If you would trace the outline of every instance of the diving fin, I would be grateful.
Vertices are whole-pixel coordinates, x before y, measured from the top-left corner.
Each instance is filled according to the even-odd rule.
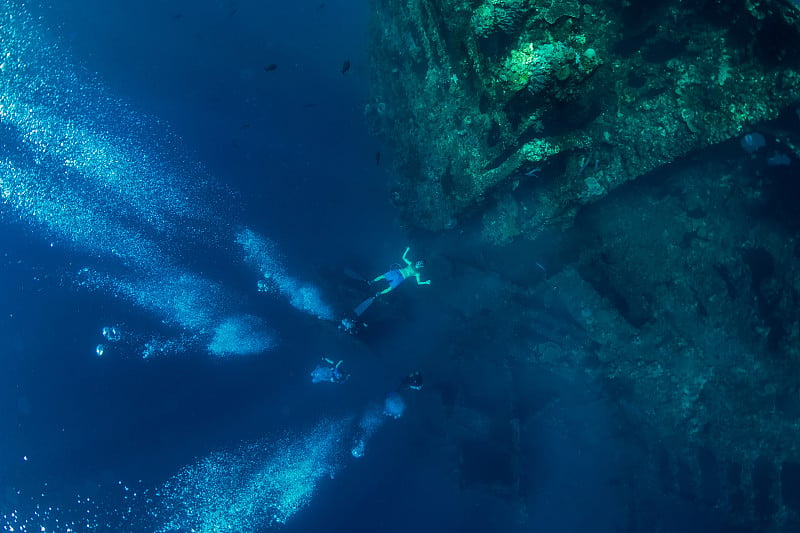
[[[377,295],[368,298],[360,303],[354,310],[355,315],[360,317],[371,305],[377,297]]]

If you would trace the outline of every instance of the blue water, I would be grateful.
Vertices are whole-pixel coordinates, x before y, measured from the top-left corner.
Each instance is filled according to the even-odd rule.
[[[38,102],[39,111],[4,115],[1,137],[4,185],[32,201],[5,202],[2,214],[2,284],[0,411],[0,511],[7,527],[111,531],[259,531],[281,526],[285,531],[637,531],[630,517],[631,493],[622,481],[642,457],[616,430],[615,413],[588,384],[529,370],[520,373],[517,382],[537,420],[520,430],[521,495],[508,499],[490,488],[507,480],[505,456],[480,441],[455,450],[443,430],[455,384],[470,382],[484,413],[502,413],[507,369],[470,355],[503,348],[495,339],[456,343],[466,332],[456,311],[458,295],[485,281],[464,276],[455,283],[441,272],[431,289],[402,286],[392,303],[377,302],[369,330],[358,340],[337,330],[337,318],[369,294],[341,273],[345,266],[372,276],[385,270],[411,242],[389,204],[388,149],[367,133],[362,114],[368,99],[367,34],[368,2],[316,1],[270,3],[242,0],[109,2],[96,0],[66,0],[28,6],[30,18],[4,19],[7,45],[37,68],[19,71],[30,79],[4,85],[5,95]],[[381,415],[382,399],[412,370],[422,370],[430,378],[423,393],[406,394],[406,414],[396,421]],[[679,501],[653,500],[654,513],[674,515],[674,530],[715,531],[717,522]],[[323,355],[343,361],[352,378],[345,385],[312,384],[308,375]],[[277,253],[248,263],[235,237],[247,229],[273,242]],[[61,149],[52,139],[36,144],[35,131],[62,128],[67,144],[92,131],[97,137]],[[234,345],[255,347],[247,353],[214,352],[226,324],[233,326]],[[291,303],[301,287],[314,289],[335,318],[328,320],[318,305]],[[269,259],[281,264],[268,295],[256,291],[256,282]],[[106,342],[99,332],[112,324],[124,332],[121,342]],[[348,453],[358,435],[365,436],[366,456],[356,460]],[[479,480],[466,484],[453,470],[464,463]],[[30,92],[32,79],[43,79],[50,92]],[[413,253],[436,253],[421,239]],[[463,350],[463,364],[452,365],[452,350]],[[80,229],[88,221],[100,224],[92,234]],[[17,3],[2,1],[4,11],[17,11]],[[358,424],[372,420],[368,433]],[[353,68],[341,74],[346,58]],[[148,342],[162,348],[148,353]]]

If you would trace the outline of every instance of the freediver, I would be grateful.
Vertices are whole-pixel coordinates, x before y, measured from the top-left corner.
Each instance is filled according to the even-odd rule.
[[[389,285],[384,289],[379,291],[359,304],[354,311],[357,316],[360,316],[374,301],[379,296],[387,293],[399,286],[402,282],[411,277],[415,278],[418,285],[430,285],[432,280],[421,281],[421,270],[426,265],[422,259],[412,263],[407,257],[411,247],[407,247],[403,254],[402,259],[406,266],[402,267],[396,263],[391,266],[389,271],[378,276],[368,283],[370,287],[375,283],[382,281],[386,281]]]

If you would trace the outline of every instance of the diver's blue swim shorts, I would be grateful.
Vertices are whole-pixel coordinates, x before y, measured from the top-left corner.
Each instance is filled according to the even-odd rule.
[[[389,283],[389,288],[393,289],[400,285],[405,279],[400,271],[401,270],[394,269],[387,272],[383,275],[387,282]]]

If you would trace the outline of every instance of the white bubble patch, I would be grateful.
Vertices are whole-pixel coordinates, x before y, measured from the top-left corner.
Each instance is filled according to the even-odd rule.
[[[185,266],[182,253],[213,244],[231,242],[231,232],[219,209],[219,189],[197,163],[190,160],[174,134],[161,122],[137,112],[120,99],[114,98],[96,78],[72,63],[24,9],[24,3],[0,0],[0,149],[0,206],[52,243],[86,256],[85,266],[75,278],[79,286],[111,294],[157,315],[167,326],[184,330],[177,336],[141,347],[143,357],[175,353],[202,345],[216,357],[257,353],[275,346],[274,337],[262,320],[242,314],[235,304],[238,299],[219,284]],[[105,353],[105,346],[98,346],[97,354]]]
[[[275,343],[274,336],[268,333],[266,326],[261,319],[250,315],[242,315],[227,318],[215,328],[213,337],[208,347],[210,352],[216,356],[247,355],[266,351],[274,347]]]
[[[158,532],[188,531],[203,532],[234,531],[241,533],[254,532],[263,528],[285,523],[300,510],[309,504],[320,482],[333,478],[340,467],[341,446],[340,442],[350,426],[350,418],[333,421],[323,420],[310,433],[244,445],[233,451],[216,453],[184,469],[171,479],[157,492],[159,504],[153,512],[162,524]]]
[[[77,282],[80,286],[109,293],[118,298],[125,299],[161,317],[165,325],[178,327],[189,334],[181,337],[181,343],[187,346],[203,344],[212,355],[220,357],[255,354],[269,350],[277,345],[276,337],[262,319],[250,315],[230,313],[224,290],[218,285],[195,274],[178,270],[159,269],[160,275],[128,279],[101,273],[85,268],[78,273]],[[157,355],[168,355],[176,352],[175,340],[149,343],[143,347],[142,356],[148,358]]]
[[[289,275],[281,260],[277,245],[269,239],[258,234],[250,229],[245,229],[236,234],[236,242],[243,250],[246,262],[258,270],[263,277],[259,282],[259,291],[264,292],[271,292],[284,296],[294,308],[323,320],[334,320],[334,312],[330,305],[324,302],[318,288],[312,285],[300,281]]]
[[[76,493],[68,497],[63,488],[53,492],[45,485],[37,490],[29,491],[7,489],[0,493],[0,530],[8,532],[38,532],[129,531],[214,533],[225,531],[240,533],[254,533],[286,524],[299,512],[308,507],[323,483],[335,483],[335,477],[352,458],[362,458],[370,440],[386,421],[378,406],[371,406],[355,424],[352,417],[321,420],[309,432],[290,432],[276,438],[268,437],[227,450],[213,453],[183,468],[157,488],[147,487],[140,481],[128,482],[120,481],[110,486],[88,482],[92,495]]]

